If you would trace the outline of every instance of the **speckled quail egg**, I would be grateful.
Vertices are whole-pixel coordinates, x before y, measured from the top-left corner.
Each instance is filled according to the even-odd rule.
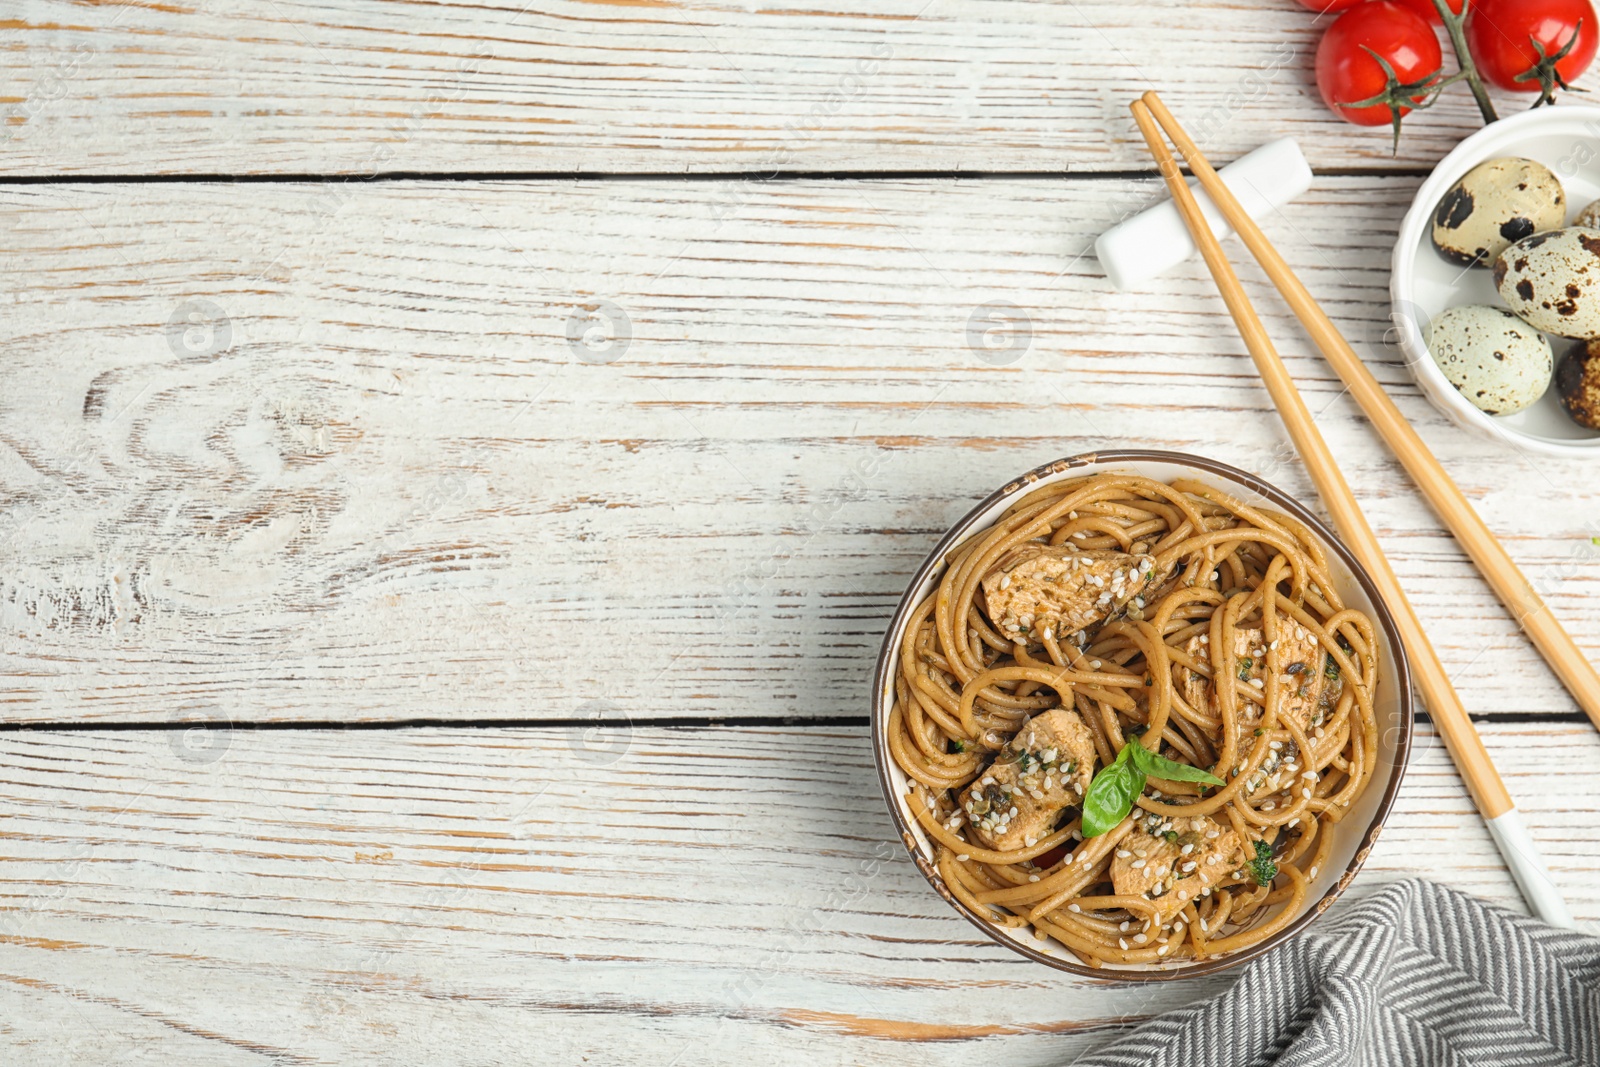
[[[1444,375],[1463,396],[1482,411],[1492,415],[1512,414],[1527,407],[1542,396],[1550,383],[1553,353],[1548,339],[1511,312],[1490,306],[1473,305],[1448,308],[1433,322],[1428,349]]]
[[[1572,225],[1589,228],[1600,228],[1600,200],[1596,200],[1585,206],[1573,221]]]
[[[1554,380],[1563,408],[1574,421],[1587,428],[1600,430],[1600,342],[1588,341],[1576,345],[1564,355],[1557,367]]]
[[[1536,328],[1561,336],[1583,339],[1600,337],[1600,230],[1573,227],[1534,234],[1505,249],[1494,263],[1493,274],[1496,288],[1511,310]]]
[[[1455,263],[1487,267],[1511,244],[1532,234],[1562,226],[1565,220],[1566,201],[1562,186],[1556,175],[1543,165],[1525,158],[1507,157],[1489,160],[1473,168],[1451,187],[1435,210],[1431,239],[1441,255]]]

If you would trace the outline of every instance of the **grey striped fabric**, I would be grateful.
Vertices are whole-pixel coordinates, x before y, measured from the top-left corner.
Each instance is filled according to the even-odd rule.
[[[1563,1067],[1600,1065],[1600,939],[1559,929],[1493,907],[1457,891],[1421,880],[1390,885],[1337,920],[1315,925],[1294,940],[1248,966],[1231,990],[1208,1002],[1160,1016],[1108,1046],[1075,1061],[1079,1067],[1197,1067],[1380,1065],[1423,1067]]]

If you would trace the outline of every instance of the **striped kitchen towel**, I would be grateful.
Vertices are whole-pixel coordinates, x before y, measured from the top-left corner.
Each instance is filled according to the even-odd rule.
[[[1110,1045],[1076,1060],[1078,1067],[1198,1067],[1391,1065],[1413,1067],[1595,1067],[1600,1064],[1600,940],[1498,909],[1453,889],[1417,880],[1392,884],[1326,926],[1318,925],[1248,966],[1231,990],[1210,1001],[1158,1017]]]

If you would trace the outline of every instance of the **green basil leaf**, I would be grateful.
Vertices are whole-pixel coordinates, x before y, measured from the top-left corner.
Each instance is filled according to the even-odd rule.
[[[1086,840],[1100,835],[1116,827],[1128,814],[1137,798],[1143,791],[1146,775],[1127,760],[1128,747],[1111,765],[1100,770],[1095,776],[1083,800],[1081,830]]]
[[[1225,785],[1223,780],[1208,772],[1199,768],[1167,759],[1147,749],[1136,739],[1130,739],[1126,750],[1133,749],[1131,763],[1147,776],[1170,781],[1192,782],[1220,786]]]

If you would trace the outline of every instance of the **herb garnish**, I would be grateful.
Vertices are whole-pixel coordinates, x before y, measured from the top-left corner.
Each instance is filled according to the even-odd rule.
[[[1241,680],[1249,680],[1250,672],[1254,665],[1254,661],[1252,657],[1243,657],[1238,662],[1238,678]]]
[[[1255,844],[1255,858],[1249,862],[1248,867],[1251,876],[1259,886],[1267,886],[1277,877],[1278,869],[1273,859],[1272,848],[1267,842],[1258,840]]]
[[[1145,748],[1136,735],[1130,736],[1115,760],[1096,774],[1084,798],[1083,805],[1082,832],[1086,839],[1101,835],[1118,825],[1128,815],[1136,798],[1142,793],[1148,776],[1170,781],[1204,783],[1220,786],[1225,784],[1222,780],[1199,768],[1169,760]]]

